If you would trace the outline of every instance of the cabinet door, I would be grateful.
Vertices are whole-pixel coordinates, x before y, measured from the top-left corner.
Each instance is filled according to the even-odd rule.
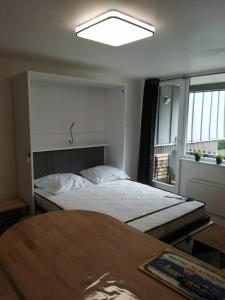
[[[15,128],[16,146],[16,153],[17,175],[17,188],[18,196],[20,197],[29,204],[31,214],[34,210],[34,206],[32,186],[32,166],[31,147],[30,126],[29,103],[29,82],[28,73],[24,73],[16,76],[13,81],[14,103]]]

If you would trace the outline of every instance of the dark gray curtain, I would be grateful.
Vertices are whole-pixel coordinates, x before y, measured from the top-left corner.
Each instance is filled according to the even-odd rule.
[[[153,176],[154,158],[154,148],[155,128],[157,109],[158,96],[159,86],[159,79],[148,79],[145,81],[143,102],[142,111],[141,129],[140,142],[139,159],[138,174],[138,181],[145,184],[152,185]]]

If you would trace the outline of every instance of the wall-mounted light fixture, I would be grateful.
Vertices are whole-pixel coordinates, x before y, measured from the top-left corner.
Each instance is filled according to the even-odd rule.
[[[171,98],[167,96],[164,96],[163,103],[166,105],[171,102]]]
[[[145,23],[125,14],[115,10],[111,10],[81,25],[76,27],[75,31],[78,37],[84,38],[113,46],[119,46],[139,40],[144,39],[150,37],[154,35],[155,29],[152,25]]]

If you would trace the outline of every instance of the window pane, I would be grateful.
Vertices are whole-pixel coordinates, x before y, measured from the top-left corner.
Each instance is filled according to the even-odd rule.
[[[177,134],[178,120],[179,98],[179,88],[177,87],[173,87],[173,97],[172,112],[171,129],[171,142],[172,144],[176,143],[177,139]]]
[[[189,100],[188,118],[187,134],[187,142],[191,142],[192,140],[192,122],[193,106],[193,98],[194,94],[192,93],[190,93]]]
[[[195,92],[194,99],[194,104],[193,121],[193,141],[200,141],[201,131],[201,123],[202,105],[203,94],[202,92],[198,93],[200,92],[196,93]]]
[[[221,74],[217,74],[191,77],[190,86],[188,120],[186,136],[187,143],[186,146],[186,153],[193,155],[195,150],[201,150],[205,158],[215,159],[216,153],[221,150],[225,154],[225,73]],[[202,104],[200,97],[202,93]],[[199,134],[199,126],[200,128],[200,137]],[[191,100],[193,96],[195,100]]]
[[[213,91],[212,94],[212,101],[211,112],[210,129],[210,139],[216,139],[217,137],[217,124],[218,116],[217,118],[218,108],[218,98],[219,92],[217,91]]]
[[[215,158],[215,154],[218,150],[218,142],[225,138],[225,90],[213,90],[211,91],[204,91],[194,92],[190,93],[187,132],[187,143],[186,148],[187,154],[193,154],[193,151],[201,149],[206,157]]]
[[[158,127],[158,144],[166,144],[170,143],[170,131],[171,113],[171,106],[172,100],[171,102],[172,94],[172,87],[168,86],[166,86],[160,88],[160,99]],[[167,98],[171,100],[167,104],[166,100]]]
[[[178,117],[179,111],[179,105],[180,89],[178,86],[164,85],[160,86],[159,101],[159,105],[157,113],[157,120],[155,136],[156,134],[157,138],[155,139],[156,143],[154,149],[154,162],[153,179],[158,182],[165,183],[171,185],[175,185],[176,170],[177,140]]]
[[[209,138],[209,134],[210,116],[211,98],[211,92],[205,92],[204,95],[204,102],[202,118],[202,131],[201,140],[203,141],[207,141]]]
[[[225,93],[224,91],[220,91],[219,96],[219,104],[218,121],[218,138],[221,139],[219,138],[224,138],[224,114],[225,106],[224,108],[225,102]]]

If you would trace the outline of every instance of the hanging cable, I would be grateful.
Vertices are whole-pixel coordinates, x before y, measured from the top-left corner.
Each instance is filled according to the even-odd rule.
[[[71,146],[74,142],[73,133],[72,134],[72,129],[75,123],[74,120],[71,125],[69,130],[70,134],[70,140],[68,141],[70,145],[71,143]]]

